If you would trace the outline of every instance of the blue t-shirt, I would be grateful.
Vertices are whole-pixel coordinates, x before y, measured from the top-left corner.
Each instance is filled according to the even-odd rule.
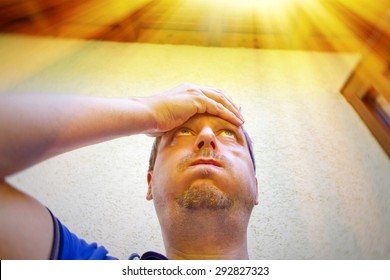
[[[53,234],[53,241],[51,254],[49,259],[66,260],[117,260],[118,258],[113,257],[109,255],[107,249],[103,246],[98,246],[96,242],[88,243],[84,240],[79,238],[71,232],[49,211],[52,217],[54,229]],[[145,260],[167,260],[166,257],[158,253],[150,251],[140,256],[137,254],[133,254],[128,258],[132,260],[138,259]]]

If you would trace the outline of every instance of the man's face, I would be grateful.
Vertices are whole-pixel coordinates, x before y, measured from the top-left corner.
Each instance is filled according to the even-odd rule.
[[[190,210],[203,209],[215,210],[242,209],[247,210],[249,214],[257,201],[257,182],[253,165],[242,129],[220,118],[206,114],[200,114],[191,118],[187,122],[162,136],[153,170],[148,173],[149,188],[147,198],[154,200],[157,213],[174,209]]]

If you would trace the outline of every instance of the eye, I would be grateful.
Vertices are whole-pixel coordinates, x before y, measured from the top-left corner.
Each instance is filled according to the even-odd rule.
[[[232,138],[236,138],[236,137],[235,133],[229,130],[223,130],[218,134],[224,137]]]
[[[176,132],[176,136],[185,136],[192,135],[192,131],[190,129],[186,128],[181,128]]]

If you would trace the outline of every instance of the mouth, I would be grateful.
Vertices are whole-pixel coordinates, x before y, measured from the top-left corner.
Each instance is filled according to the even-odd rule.
[[[202,158],[203,159],[198,159],[194,161],[194,162],[189,165],[192,166],[201,166],[199,165],[207,166],[211,166],[222,167],[221,163],[214,159]]]

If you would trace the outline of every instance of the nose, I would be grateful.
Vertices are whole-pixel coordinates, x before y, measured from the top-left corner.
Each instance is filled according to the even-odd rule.
[[[203,148],[211,148],[215,151],[217,147],[216,143],[216,138],[214,133],[212,129],[208,127],[204,127],[200,132],[196,140],[195,147],[196,150],[199,150]]]

